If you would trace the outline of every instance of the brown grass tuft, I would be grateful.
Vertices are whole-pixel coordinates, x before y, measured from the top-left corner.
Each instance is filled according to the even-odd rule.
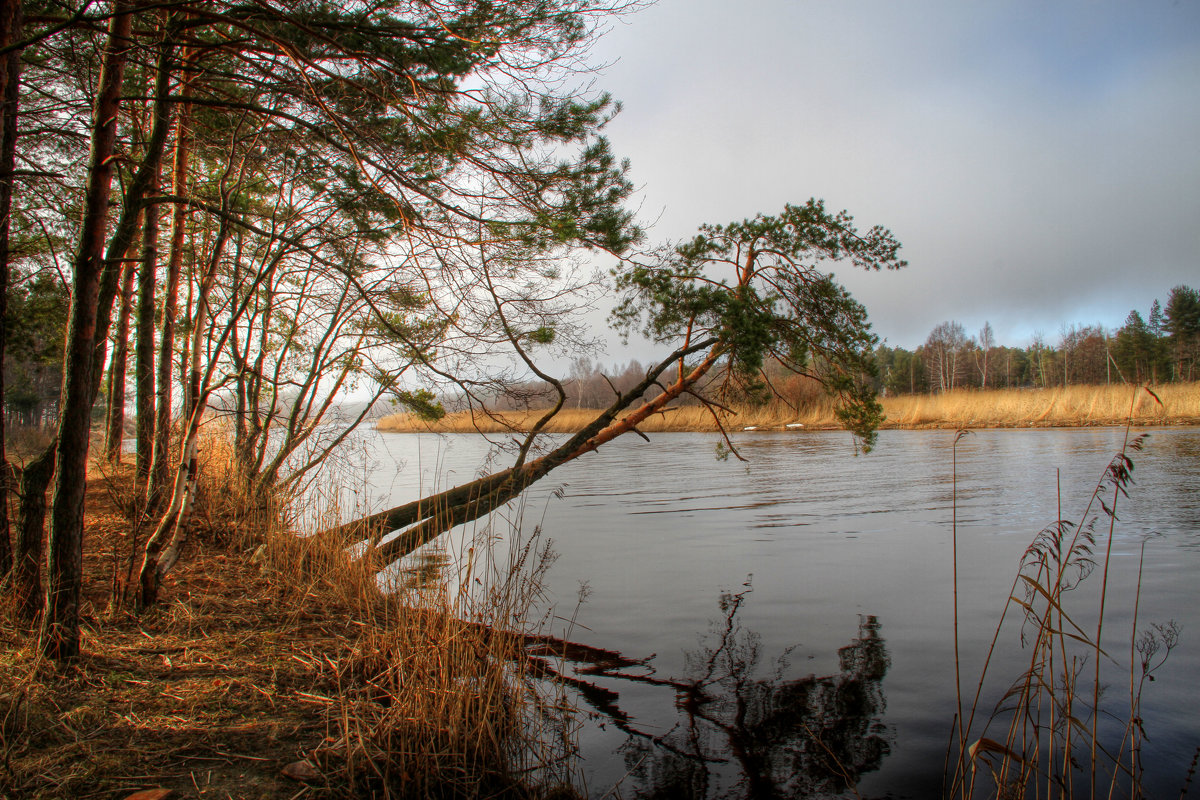
[[[379,592],[375,575],[341,553],[322,549],[280,524],[287,498],[245,498],[218,442],[209,442],[202,480],[207,481],[184,558],[165,582],[162,604],[135,616],[122,589],[129,555],[146,536],[126,516],[132,489],[128,469],[94,479],[88,490],[83,657],[73,664],[59,665],[40,658],[34,634],[0,612],[0,798],[110,798],[160,786],[178,796],[253,797],[574,797],[562,784],[570,778],[561,739],[547,751],[545,719],[566,727],[568,712],[548,685],[527,681],[519,669],[519,639],[494,633],[496,622],[519,625],[528,585],[518,569],[475,597],[460,596],[445,584],[423,584],[387,597]],[[298,761],[307,764],[304,784],[289,776]]]

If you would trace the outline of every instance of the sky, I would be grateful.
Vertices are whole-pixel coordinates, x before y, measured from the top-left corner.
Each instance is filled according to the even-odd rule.
[[[959,320],[972,335],[989,321],[1000,344],[1024,346],[1037,334],[1055,344],[1067,324],[1121,325],[1132,308],[1147,316],[1154,298],[1164,303],[1173,285],[1200,287],[1200,0],[985,2],[897,0],[662,0],[610,24],[590,56],[603,66],[594,83],[624,105],[606,131],[618,156],[630,158],[640,216],[654,242],[690,237],[701,222],[724,223],[781,211],[784,205],[821,197],[832,210],[847,209],[863,229],[881,223],[902,241],[906,270],[866,274],[841,266],[834,273],[868,309],[876,333],[890,345],[916,348],[941,321]]]

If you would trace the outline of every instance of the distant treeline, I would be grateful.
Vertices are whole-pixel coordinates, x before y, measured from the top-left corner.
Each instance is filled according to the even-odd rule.
[[[881,345],[876,351],[878,389],[885,394],[941,392],[959,388],[1057,387],[1080,384],[1191,382],[1200,378],[1200,292],[1182,284],[1172,289],[1164,308],[1156,298],[1146,318],[1136,309],[1129,312],[1124,325],[1113,331],[1100,325],[1064,326],[1056,343],[1037,336],[1027,348],[998,345],[988,322],[975,336],[969,336],[960,322],[946,321],[935,327],[924,344],[913,351]]]
[[[1164,306],[1156,299],[1145,316],[1132,309],[1121,327],[1113,331],[1100,325],[1065,325],[1055,343],[1038,336],[1027,348],[997,344],[990,323],[972,336],[957,321],[946,321],[933,328],[925,343],[914,350],[880,345],[876,350],[876,390],[883,396],[941,392],[964,388],[1056,387],[1085,384],[1192,382],[1200,379],[1200,292],[1186,285],[1172,289]],[[62,330],[65,323],[66,291],[62,284],[44,275],[9,288],[9,342],[5,364],[6,412],[10,421],[36,426],[55,420],[62,361]],[[608,367],[584,357],[574,361],[564,383],[568,407],[599,408],[610,404],[615,392],[627,391],[644,377],[647,367],[637,360]],[[794,407],[807,408],[823,393],[816,380],[791,373],[778,364],[767,363],[762,378],[773,393]],[[511,384],[488,400],[488,406],[500,410],[544,408],[554,396],[547,383]],[[812,374],[820,374],[821,364],[811,364]],[[459,404],[449,400],[446,407],[454,411]]]
[[[1027,347],[1012,347],[997,343],[990,323],[971,336],[961,323],[949,320],[934,327],[924,344],[912,351],[882,344],[875,349],[877,374],[870,378],[881,396],[945,392],[957,389],[1048,388],[1070,385],[1188,382],[1200,380],[1200,292],[1186,285],[1172,288],[1165,307],[1156,299],[1146,316],[1132,309],[1122,327],[1112,331],[1101,325],[1064,325],[1056,343],[1039,336]],[[644,376],[647,367],[636,360],[607,367],[586,357],[575,360],[563,385],[567,408],[600,408],[611,402],[614,394],[631,388]],[[766,364],[761,380],[774,394],[795,408],[810,407],[823,394],[820,385],[810,377],[793,374],[777,363]],[[534,382],[512,386],[486,403],[497,411],[544,407],[553,400],[553,391],[546,383]],[[822,364],[809,364],[811,374],[820,375]]]

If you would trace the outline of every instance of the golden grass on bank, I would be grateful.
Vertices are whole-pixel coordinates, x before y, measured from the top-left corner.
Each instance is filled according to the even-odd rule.
[[[517,564],[498,582],[479,575],[490,590],[466,598],[442,580],[383,596],[374,573],[338,550],[299,536],[280,521],[286,498],[245,498],[222,441],[210,438],[193,536],[178,567],[165,581],[160,605],[135,614],[122,587],[128,557],[147,534],[124,516],[132,491],[129,467],[95,478],[89,486],[82,658],[68,665],[40,658],[35,635],[0,608],[0,798],[120,798],[142,789],[167,788],[177,796],[351,798],[577,797],[568,787],[569,710],[549,684],[529,681],[519,669],[521,638],[493,632],[521,627],[524,604],[536,591],[536,577]]]
[[[1072,427],[1124,424],[1131,414],[1135,425],[1200,424],[1200,382],[1152,387],[1158,401],[1146,390],[1127,385],[1085,386],[1045,389],[959,390],[942,394],[882,397],[886,428]],[[451,414],[436,423],[427,423],[410,414],[392,415],[379,420],[378,429],[385,432],[485,432],[528,431],[545,411],[532,410],[470,415],[465,412]],[[731,414],[721,413],[721,420],[728,429],[752,428],[785,430],[789,425],[818,430],[839,427],[832,400],[823,398],[798,411],[776,401],[763,406],[740,406]],[[717,421],[707,409],[688,405],[652,417],[638,427],[645,432],[685,431],[704,432],[717,430]],[[545,429],[551,433],[574,432],[595,417],[595,409],[563,409]]]
[[[961,428],[1016,427],[1067,427],[1124,424],[1129,418],[1136,424],[1200,424],[1200,383],[1161,384],[1150,391],[1127,385],[1093,386],[1071,386],[1063,388],[1018,390],[1014,389],[980,391],[966,390],[933,395],[905,395],[883,399],[889,427],[938,427]]]
[[[518,521],[484,520],[470,544],[466,579],[452,569],[420,570],[416,580],[380,579],[364,561],[348,559],[343,549],[280,525],[268,527],[258,539],[254,557],[272,578],[312,599],[318,609],[326,597],[334,607],[347,607],[352,628],[338,654],[323,656],[334,685],[305,699],[323,706],[327,735],[306,752],[302,764],[315,768],[333,797],[542,799],[579,797],[571,787],[574,764],[565,755],[572,750],[573,712],[555,685],[529,680],[522,670],[525,635],[551,553],[538,548],[538,534],[525,541]],[[344,494],[309,493],[304,502],[322,509],[314,521],[319,530],[341,519]],[[511,551],[511,560],[493,564],[492,524],[505,528],[502,535],[525,545]],[[330,478],[335,487],[354,480],[355,463],[334,464]],[[351,518],[364,509],[349,509]]]
[[[465,412],[450,414],[436,423],[428,423],[408,414],[393,415],[381,419],[377,426],[381,432],[443,432],[466,433],[475,432],[494,433],[512,431],[528,431],[545,412],[537,410],[471,415]],[[809,408],[798,412],[781,404],[736,408],[734,415],[718,411],[721,421],[728,427],[784,428],[789,424],[799,423],[808,428],[829,428],[838,426],[832,401],[821,401]],[[637,427],[644,432],[681,432],[716,431],[719,425],[711,412],[701,406],[685,406],[670,409],[649,418]],[[594,419],[599,412],[593,409],[564,409],[544,428],[547,433],[573,433]]]
[[[533,604],[541,595],[541,578],[553,558],[535,530],[531,538],[525,538],[517,521],[486,519],[466,544],[466,552],[437,559],[440,569],[423,569],[419,562],[408,575],[393,571],[382,580],[391,593],[385,596],[373,590],[382,582],[373,575],[354,576],[371,587],[360,594],[377,598],[365,610],[362,629],[347,656],[337,662],[338,691],[330,698],[331,734],[307,758],[323,772],[340,776],[353,797],[575,799],[573,750],[574,710],[564,699],[560,686],[532,679],[524,670],[526,635],[534,632]],[[508,550],[509,557],[496,564],[493,524],[504,528],[503,536],[519,544]],[[345,569],[346,559],[318,546],[312,549],[337,571]],[[308,541],[291,538],[291,546],[304,548]]]

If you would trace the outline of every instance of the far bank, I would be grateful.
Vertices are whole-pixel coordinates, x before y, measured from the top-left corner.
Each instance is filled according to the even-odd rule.
[[[1125,385],[1075,386],[1041,389],[962,390],[938,394],[901,395],[881,398],[886,418],[882,429],[1075,427],[1121,425],[1130,420],[1134,425],[1200,425],[1200,381],[1143,388]],[[719,421],[728,429],[817,430],[839,428],[832,401],[824,399],[796,410],[778,401],[761,406],[736,406],[716,417],[702,406],[681,406],[652,417],[637,427],[644,432],[715,432]],[[395,414],[379,420],[378,429],[385,432],[480,432],[527,431],[546,411],[537,409],[522,411],[452,413],[435,423],[428,423],[411,414]],[[595,416],[595,409],[563,409],[546,427],[547,432],[573,432]]]

